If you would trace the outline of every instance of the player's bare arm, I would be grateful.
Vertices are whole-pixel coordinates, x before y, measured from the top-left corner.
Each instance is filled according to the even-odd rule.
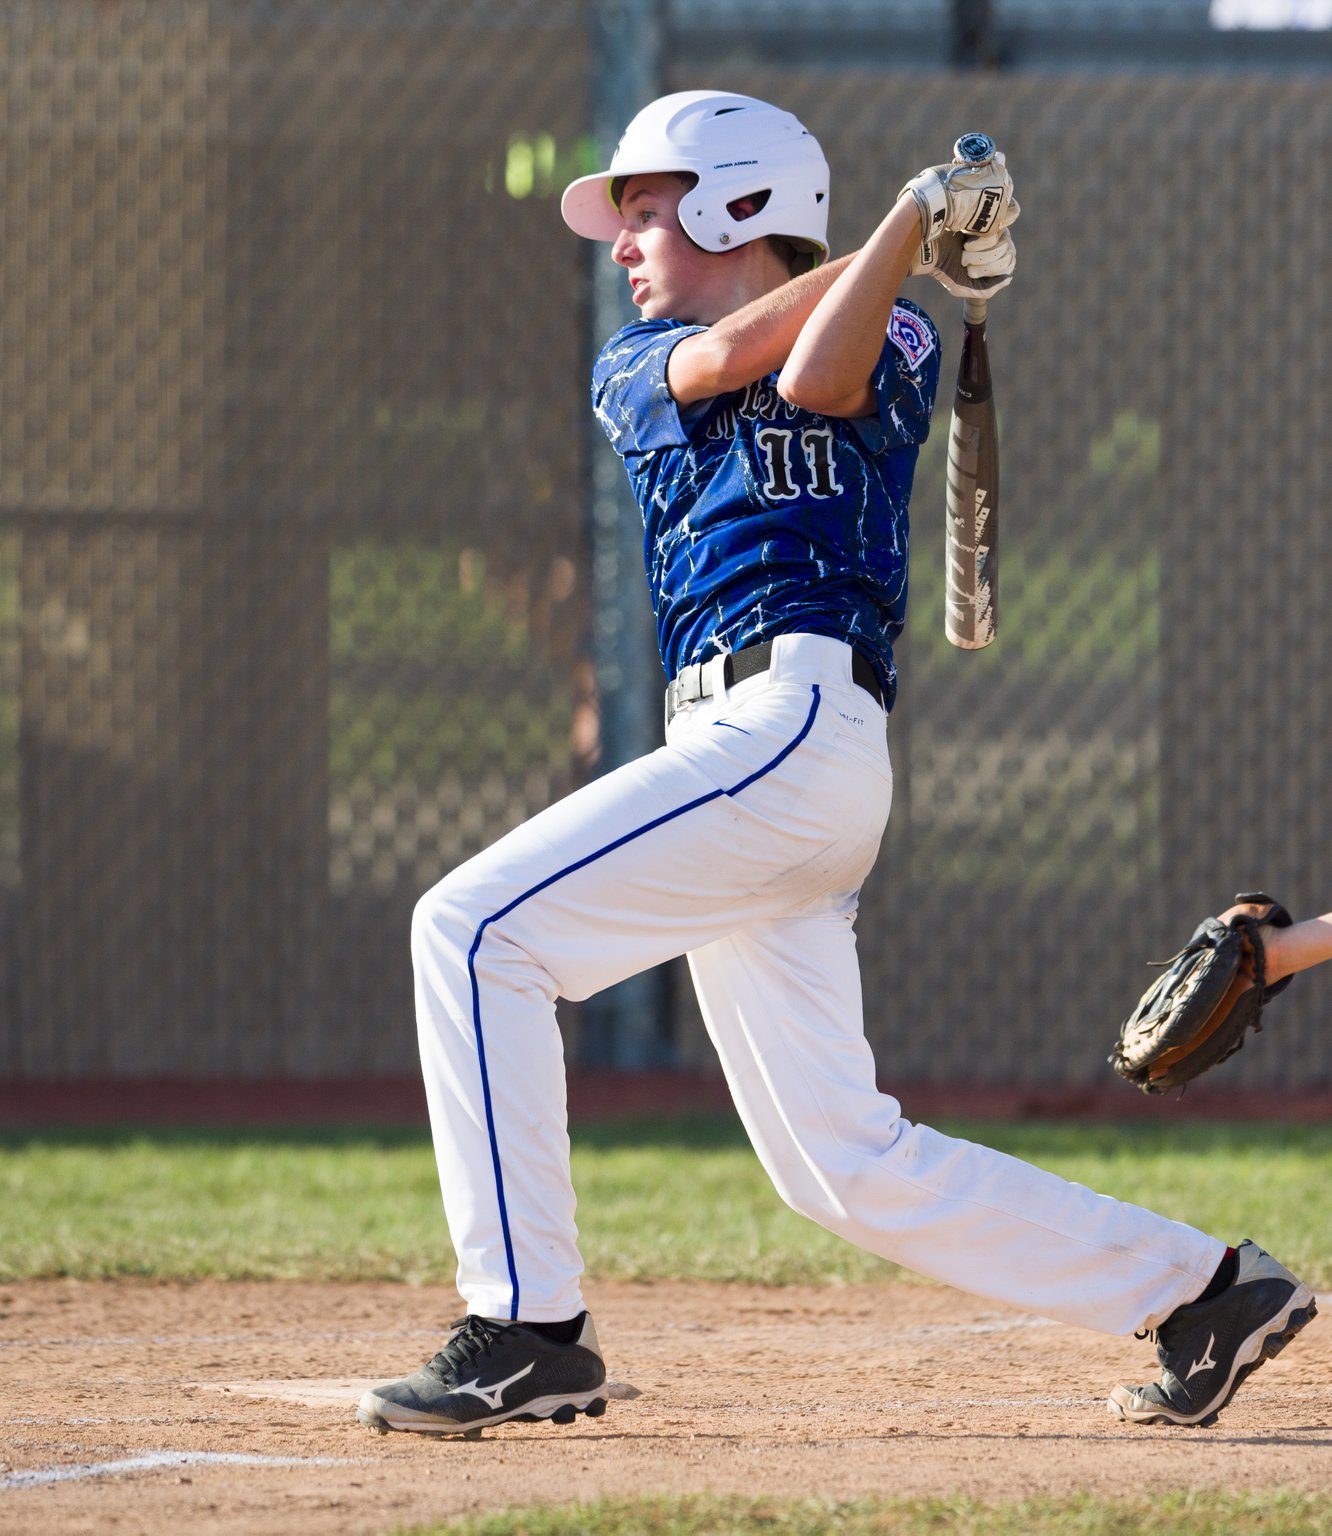
[[[855,417],[873,413],[874,396],[870,381],[881,354],[889,316],[911,262],[920,245],[920,219],[912,198],[902,197],[864,245],[844,267],[815,306],[799,334],[780,373],[778,389],[783,398],[800,407],[826,416]]]
[[[667,381],[675,399],[683,405],[735,390],[782,368],[809,317],[837,278],[854,259],[848,255],[808,273],[790,279],[711,325],[708,331],[689,336],[673,349],[667,370]]]
[[[671,352],[666,382],[681,405],[736,390],[781,368],[809,315],[852,258],[847,257],[794,278],[767,241],[753,241],[724,252],[701,251],[680,228],[679,205],[688,188],[677,176],[658,174],[627,178],[618,204],[623,227],[612,247],[613,259],[626,270],[634,301],[646,318],[667,318],[710,328],[682,339]]]
[[[780,374],[778,391],[793,404],[825,416],[854,417],[871,413],[875,405],[870,379],[881,355],[883,336],[903,279],[911,273],[929,273],[953,293],[984,295],[1011,281],[1015,253],[1008,229],[1019,213],[1002,154],[996,153],[983,165],[930,168],[908,182],[885,219],[836,279],[811,315]]]

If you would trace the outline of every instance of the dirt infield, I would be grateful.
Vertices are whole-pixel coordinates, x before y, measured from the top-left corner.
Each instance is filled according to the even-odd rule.
[[[1086,1490],[1109,1495],[1160,1488],[1293,1489],[1332,1494],[1332,1302],[1290,1348],[1255,1376],[1212,1430],[1131,1429],[1108,1418],[1103,1398],[1114,1381],[1144,1379],[1150,1345],[1073,1330],[924,1284],[776,1289],[662,1284],[594,1286],[590,1293],[612,1377],[608,1415],[569,1427],[508,1425],[473,1443],[370,1434],[354,1423],[351,1407],[363,1386],[404,1373],[432,1353],[457,1306],[451,1291],[388,1285],[203,1283],[192,1285],[52,1281],[0,1288],[0,1532],[284,1533],[383,1533],[394,1526],[525,1503],[664,1491],[843,1497],[961,1492],[985,1499]]]

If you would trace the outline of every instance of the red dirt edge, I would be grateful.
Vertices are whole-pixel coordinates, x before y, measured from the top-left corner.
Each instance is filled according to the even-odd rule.
[[[0,1080],[0,1129],[113,1126],[127,1124],[227,1126],[351,1125],[407,1126],[428,1124],[424,1093],[418,1078],[389,1077],[366,1079],[273,1079],[269,1080],[146,1078]],[[1239,1090],[1196,1083],[1183,1094],[1149,1098],[1124,1084],[1112,1082],[1096,1087],[917,1083],[884,1084],[899,1100],[907,1119],[928,1122],[938,1118],[1091,1120],[1100,1121],[1170,1119],[1332,1123],[1332,1089]],[[575,1069],[567,1078],[570,1122],[620,1121],[644,1116],[728,1112],[731,1107],[726,1085],[718,1076],[678,1072],[632,1073]]]

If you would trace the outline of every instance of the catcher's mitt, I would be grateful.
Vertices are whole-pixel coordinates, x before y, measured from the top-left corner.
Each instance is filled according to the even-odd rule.
[[[1152,962],[1169,968],[1143,995],[1134,1011],[1121,1028],[1119,1041],[1108,1060],[1119,1074],[1151,1095],[1181,1087],[1241,1049],[1247,1029],[1261,1030],[1260,1016],[1266,1003],[1289,983],[1291,976],[1266,985],[1262,928],[1292,925],[1290,912],[1262,892],[1236,895],[1234,902],[1246,904],[1225,923],[1211,916],[1199,924],[1187,946],[1170,961]]]

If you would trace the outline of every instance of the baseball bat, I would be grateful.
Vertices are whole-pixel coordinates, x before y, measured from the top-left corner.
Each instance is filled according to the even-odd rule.
[[[996,415],[988,349],[985,300],[964,299],[964,334],[947,444],[946,513],[946,582],[945,629],[948,640],[959,648],[975,650],[988,646],[996,637],[998,612],[998,566],[999,457]],[[962,136],[954,147],[955,160],[980,165],[993,156],[996,146],[986,134],[973,133]]]

